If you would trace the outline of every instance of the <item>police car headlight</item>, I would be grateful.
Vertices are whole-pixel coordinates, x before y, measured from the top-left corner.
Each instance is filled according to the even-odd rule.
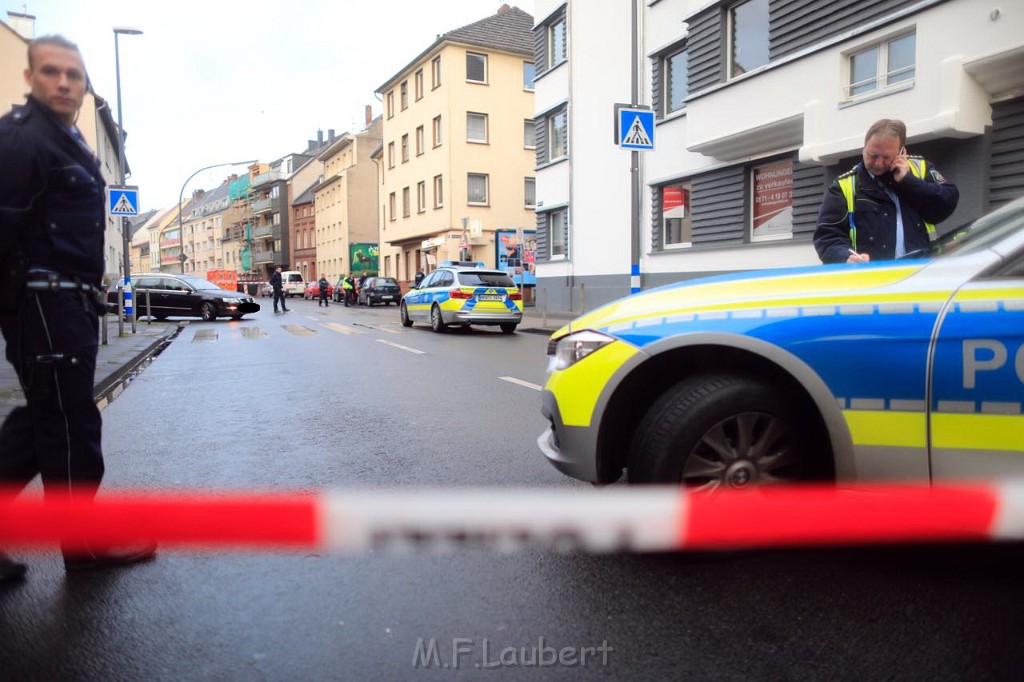
[[[557,341],[554,351],[549,363],[549,371],[567,369],[596,351],[614,341],[612,337],[594,331],[587,330],[571,334]]]

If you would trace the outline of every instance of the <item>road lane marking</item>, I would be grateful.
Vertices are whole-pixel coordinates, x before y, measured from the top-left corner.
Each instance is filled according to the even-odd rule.
[[[193,342],[212,341],[218,340],[218,335],[216,330],[212,329],[198,329],[193,338]]]
[[[362,335],[367,333],[363,331],[355,329],[354,328],[336,323],[324,323],[324,326],[334,331],[347,335]]]
[[[427,354],[423,351],[392,342],[382,339],[376,339],[376,341],[385,345],[416,354],[420,355]]]
[[[261,328],[256,326],[242,326],[238,328],[243,338],[250,339],[261,339],[268,338],[269,335]]]
[[[317,331],[304,326],[287,324],[289,325],[282,325],[282,328],[296,336],[303,336],[316,335]]]
[[[532,389],[537,391],[541,391],[542,387],[536,384],[512,377],[509,377],[497,377],[501,380],[505,381]]]
[[[354,322],[353,325],[356,326],[361,326],[369,328],[378,331],[395,334],[402,333],[397,330],[387,328],[381,326],[358,322]]]

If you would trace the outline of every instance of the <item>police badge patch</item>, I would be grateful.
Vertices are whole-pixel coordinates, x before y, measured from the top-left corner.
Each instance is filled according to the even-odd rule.
[[[930,173],[932,177],[935,182],[941,184],[945,183],[945,179],[943,175],[935,169],[931,169]]]

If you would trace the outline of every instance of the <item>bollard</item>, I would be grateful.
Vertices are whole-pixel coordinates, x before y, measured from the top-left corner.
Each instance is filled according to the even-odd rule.
[[[547,327],[547,315],[548,311],[547,302],[547,297],[548,291],[546,287],[541,290],[543,300],[542,305],[542,327],[546,329]]]
[[[101,333],[101,345],[108,345],[108,321],[109,313],[105,310],[102,317],[100,335]],[[106,299],[103,300],[106,302]]]
[[[581,315],[586,313],[585,294],[585,283],[580,283],[580,301]]]
[[[147,320],[148,325],[152,323],[151,305],[150,294],[150,290],[146,288],[145,295]]]
[[[118,336],[121,337],[125,336],[124,329],[124,300],[123,289],[118,289]]]

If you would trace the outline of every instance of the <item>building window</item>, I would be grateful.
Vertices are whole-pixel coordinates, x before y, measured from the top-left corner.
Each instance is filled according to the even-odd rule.
[[[407,81],[403,81],[400,85],[400,106],[402,110],[408,109],[408,85]]]
[[[408,134],[403,134],[401,137],[401,155],[402,163],[407,163],[409,159],[409,138]]]
[[[793,223],[793,161],[788,159],[751,168],[751,184],[753,195],[751,204],[751,241],[766,241],[791,238]]]
[[[467,177],[467,187],[468,193],[467,200],[470,205],[488,205],[488,174],[469,173]]]
[[[397,202],[396,195],[393,191],[389,195],[389,217],[390,221],[395,221],[397,217]]]
[[[662,232],[661,239],[663,247],[683,247],[692,245],[691,186],[690,182],[685,182],[663,187],[661,191]]]
[[[441,208],[443,205],[443,184],[442,175],[435,175],[433,181],[433,202],[434,208]]]
[[[665,105],[664,114],[667,115],[685,108],[685,100],[688,94],[688,51],[684,48],[665,57],[663,63],[664,93],[664,101]]]
[[[732,7],[729,11],[729,77],[734,78],[768,63],[769,59],[769,0],[747,0]]]
[[[566,22],[564,16],[550,25],[547,32],[548,36],[548,57],[549,69],[554,67],[565,61],[567,57],[566,42]]]
[[[915,60],[916,33],[910,33],[875,44],[850,55],[849,60],[849,84],[847,90],[847,99],[906,83],[913,83],[915,76]]]
[[[387,118],[391,119],[394,115],[394,94],[393,90],[388,92],[386,97],[387,103]]]
[[[433,146],[438,148],[442,143],[442,137],[441,116],[438,116],[433,119],[432,131],[433,135]]]
[[[536,145],[536,128],[534,120],[530,119],[526,119],[524,122],[524,148],[529,149],[535,149]]]
[[[487,128],[488,120],[487,114],[467,112],[467,142],[484,143],[488,143],[488,132]]]
[[[388,168],[394,168],[395,164],[395,147],[393,142],[388,142]]]
[[[425,150],[425,139],[424,126],[421,125],[416,128],[416,155],[422,155]]]
[[[536,206],[536,197],[535,178],[529,177],[524,179],[524,190],[525,200],[524,204],[525,208],[532,209]]]
[[[548,120],[549,156],[549,161],[553,161],[561,158],[565,158],[568,154],[567,119],[567,112],[563,110],[551,116]]]
[[[424,76],[423,69],[418,69],[415,73],[414,77],[415,99],[420,100],[423,96]]]
[[[411,202],[410,189],[409,187],[404,187],[402,191],[402,199],[403,217],[409,217],[410,215]]]
[[[466,80],[470,82],[483,83],[487,83],[487,56],[483,54],[473,53],[466,53]]]
[[[535,88],[534,83],[536,72],[534,63],[530,62],[523,62],[523,88],[527,91],[533,92]]]
[[[438,56],[434,57],[431,63],[432,75],[432,90],[441,86],[441,58],[439,54]]]
[[[425,212],[426,206],[426,198],[425,181],[420,181],[417,185],[417,212],[421,213]]]
[[[548,212],[548,233],[549,257],[553,260],[560,260],[566,258],[567,211],[563,209]]]

